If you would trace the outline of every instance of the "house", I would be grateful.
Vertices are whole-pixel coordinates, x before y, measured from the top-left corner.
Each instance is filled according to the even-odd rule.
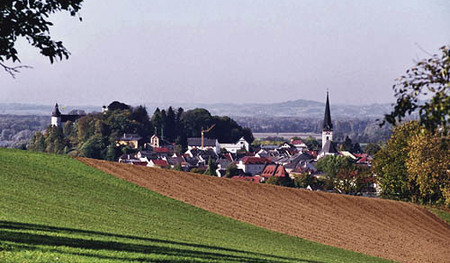
[[[263,170],[266,165],[267,164],[271,163],[270,161],[265,158],[255,157],[250,156],[246,156],[242,158],[241,158],[237,164],[237,169],[242,169],[245,173],[253,175],[260,174]]]
[[[220,143],[220,148],[224,148],[225,149],[230,153],[235,153],[238,151],[242,150],[242,149],[248,152],[250,149],[250,144],[243,138],[245,137],[241,137],[239,140],[234,143]]]
[[[154,147],[153,150],[158,157],[159,158],[168,157],[170,154],[170,149],[167,147]]]
[[[267,164],[261,174],[261,176],[263,179],[263,181],[273,176],[280,177],[289,177],[289,174],[288,174],[283,166],[278,164]]]
[[[209,148],[213,150],[216,154],[219,154],[220,152],[220,145],[217,139],[212,139],[204,138],[203,141],[203,149],[202,148],[202,138],[189,138],[187,139],[188,145],[188,150],[195,149],[193,148],[204,150]]]
[[[116,142],[116,146],[130,146],[131,148],[138,149],[139,145],[139,141],[143,138],[136,134],[130,134],[124,133],[122,137],[119,138]]]
[[[154,159],[156,160],[150,160],[147,165],[149,167],[166,168],[169,166],[168,162],[164,160]]]
[[[302,152],[307,150],[308,148],[307,146],[303,141],[299,140],[291,140],[291,144],[299,151]]]
[[[138,162],[141,160],[139,159],[134,155],[130,154],[124,154],[120,156],[118,162],[121,163],[129,163]]]
[[[150,146],[154,148],[163,147],[171,146],[172,144],[168,141],[165,140],[161,138],[155,134],[150,138]]]

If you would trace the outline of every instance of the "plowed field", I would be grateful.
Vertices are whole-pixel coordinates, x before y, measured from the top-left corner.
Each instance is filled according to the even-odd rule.
[[[136,166],[89,159],[80,159],[80,161],[113,175],[167,196],[216,213],[275,231],[329,245],[402,262],[450,262],[450,226],[424,208],[408,203],[379,199],[358,197],[317,192],[237,181],[229,179]]]

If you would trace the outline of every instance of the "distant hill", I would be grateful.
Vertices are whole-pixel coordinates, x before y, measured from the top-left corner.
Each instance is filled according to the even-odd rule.
[[[268,230],[215,214],[164,196],[89,167],[70,157],[6,149],[0,149],[0,262],[101,262],[245,262],[249,263],[268,262],[389,262],[382,259],[308,241]],[[180,178],[185,174],[177,173]]]
[[[171,104],[153,103],[143,103],[151,114],[157,107],[166,108],[169,106],[178,107],[182,107],[186,110],[196,108],[203,108],[207,109],[214,115],[226,116],[257,117],[288,117],[311,118],[323,118],[325,103],[307,100],[295,100],[278,103],[252,103],[244,104],[222,103],[209,104],[189,103],[175,103]],[[391,104],[351,105],[331,103],[331,113],[333,119],[375,119],[382,118],[384,114],[391,110]],[[33,115],[50,115],[54,105],[42,105],[9,103],[0,103],[0,114]],[[67,112],[74,109],[79,109],[87,111],[85,112],[101,111],[101,105],[97,106],[68,106],[62,111]]]

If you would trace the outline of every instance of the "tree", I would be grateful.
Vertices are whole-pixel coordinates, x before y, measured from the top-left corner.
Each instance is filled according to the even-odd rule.
[[[210,157],[208,161],[208,167],[205,172],[204,174],[214,176],[216,176],[216,171],[218,167],[217,166],[216,161],[215,161]]]
[[[238,170],[237,165],[233,162],[229,164],[226,169],[226,174],[224,175],[228,178],[231,178],[236,175],[238,174]]]
[[[352,162],[350,158],[341,156],[335,156],[329,155],[320,159],[317,163],[316,168],[326,173],[325,186],[328,190],[334,189],[338,181],[337,177],[338,173],[342,171],[342,170],[347,171],[351,170]]]
[[[409,182],[415,184],[418,188],[417,194],[412,196],[412,201],[424,204],[443,203],[450,207],[450,162],[450,148],[441,144],[441,139],[438,134],[427,131],[422,131],[411,138],[408,142],[409,151],[407,160],[406,161],[406,166],[409,177]]]
[[[343,143],[342,143],[340,148],[341,148],[342,151],[347,151],[352,152],[353,147],[353,143],[351,139],[350,140],[349,136],[346,136]]]
[[[419,125],[430,131],[435,131],[439,128],[444,136],[448,133],[449,127],[449,123],[450,101],[449,97],[450,81],[450,46],[444,46],[439,49],[443,52],[439,55],[434,55],[430,58],[418,62],[416,66],[406,71],[406,75],[401,76],[394,85],[393,87],[397,100],[393,110],[390,114],[385,115],[383,123],[387,122],[395,125],[407,116],[418,110],[419,118]],[[430,96],[430,99],[424,103],[420,100]]]
[[[304,140],[304,142],[307,146],[309,150],[312,150],[317,151],[321,149],[321,145],[315,138],[310,136],[311,137],[306,138],[306,140]]]
[[[295,177],[294,180],[294,186],[300,188],[307,188],[308,186],[312,186],[314,185],[316,180],[314,176],[310,172],[306,172]]]
[[[26,0],[11,0],[7,1],[0,1],[0,66],[13,77],[19,72],[20,68],[29,67],[24,65],[11,67],[4,64],[5,61],[20,62],[19,56],[15,46],[18,37],[23,37],[33,46],[39,49],[42,55],[49,58],[51,63],[59,59],[68,58],[71,53],[64,47],[62,42],[53,40],[50,35],[50,28],[53,24],[48,19],[49,15],[57,12],[64,11],[69,12],[71,16],[76,16],[81,8],[81,4],[84,0],[36,0],[32,1]]]
[[[408,143],[412,136],[419,133],[419,124],[415,121],[411,121],[395,128],[391,137],[388,141],[375,156],[373,164],[374,170],[377,175],[378,182],[381,188],[381,196],[385,198],[404,200],[409,201],[416,191],[415,183],[409,181],[407,169],[405,164],[408,157],[409,148]]]
[[[276,185],[280,186],[289,187],[294,187],[294,183],[292,179],[289,177],[284,177],[272,176],[265,182],[268,184]]]
[[[381,148],[382,147],[378,144],[374,143],[369,143],[365,148],[365,153],[366,153],[371,156],[374,156]]]

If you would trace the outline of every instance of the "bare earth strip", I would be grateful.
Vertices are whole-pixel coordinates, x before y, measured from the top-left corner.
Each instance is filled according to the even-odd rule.
[[[275,231],[329,245],[401,262],[450,262],[450,226],[424,208],[413,204],[394,201],[317,192],[237,181],[223,178],[144,167],[80,158],[79,160],[103,171],[169,197],[179,200],[215,213]]]

